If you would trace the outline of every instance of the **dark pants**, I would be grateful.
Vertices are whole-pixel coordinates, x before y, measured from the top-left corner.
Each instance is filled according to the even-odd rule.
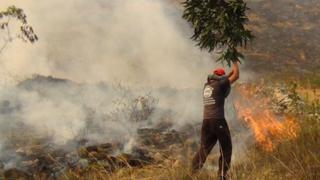
[[[192,168],[193,172],[194,172],[202,168],[205,162],[208,155],[218,140],[220,145],[220,149],[219,168],[218,175],[221,176],[226,176],[228,169],[229,171],[232,153],[232,146],[230,132],[227,123],[225,119],[205,119],[203,121],[201,133],[201,143],[200,150],[198,151],[193,159],[192,164]]]

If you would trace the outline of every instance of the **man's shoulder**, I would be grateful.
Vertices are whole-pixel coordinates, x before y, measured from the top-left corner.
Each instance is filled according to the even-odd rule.
[[[229,78],[226,76],[219,77],[217,78],[218,77],[210,78],[208,75],[208,80],[205,84],[204,82],[204,86],[209,85],[224,85],[222,86],[230,84]]]
[[[225,77],[221,78],[220,83],[224,85],[228,85],[229,84],[230,86],[230,81],[228,77],[227,76],[223,76]]]

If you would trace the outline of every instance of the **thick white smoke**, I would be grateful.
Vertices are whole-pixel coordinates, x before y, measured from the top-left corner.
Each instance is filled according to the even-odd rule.
[[[174,89],[184,89],[195,88],[199,90],[199,94],[185,102],[185,96],[170,97],[170,93],[156,93],[160,99],[160,105],[175,109],[180,118],[175,121],[182,123],[191,119],[198,121],[201,117],[201,88],[207,72],[211,70],[214,63],[209,54],[200,51],[189,38],[191,30],[181,17],[181,11],[170,2],[157,0],[138,0],[134,1],[126,0],[96,0],[92,1],[78,0],[65,1],[61,0],[51,1],[29,1],[21,0],[9,1],[1,1],[0,6],[2,10],[12,4],[23,9],[27,15],[29,22],[34,28],[40,39],[36,44],[32,45],[16,41],[10,44],[0,56],[2,74],[7,75],[2,81],[14,77],[19,81],[29,77],[33,74],[51,75],[55,77],[64,78],[81,83],[94,84],[100,82],[112,83],[120,82],[133,88],[137,87],[142,88],[147,92],[162,87]],[[106,92],[86,91],[80,96],[91,97],[80,103],[71,101],[71,96],[79,96],[79,92],[75,91],[71,94],[66,94],[66,87],[55,88],[57,94],[65,97],[57,100],[53,96],[45,99],[40,95],[34,92],[26,92],[15,89],[6,83],[2,88],[1,95],[3,100],[9,100],[14,97],[23,103],[22,114],[23,122],[41,131],[53,133],[57,141],[63,142],[72,138],[76,135],[78,130],[85,126],[84,121],[86,117],[82,106],[90,103],[96,112],[108,112],[111,108],[94,104],[101,102],[94,99],[110,102],[113,98],[119,95],[112,92]],[[190,113],[199,118],[190,118]],[[5,123],[8,119],[2,119],[1,124]],[[115,125],[107,124],[113,128],[117,129]]]
[[[2,67],[9,73],[23,77],[35,73],[70,79],[79,82],[120,81],[135,85],[146,85],[155,87],[166,86],[181,88],[201,86],[202,82],[208,71],[212,69],[214,62],[208,54],[199,50],[190,39],[191,30],[181,17],[181,11],[168,1],[154,0],[95,0],[91,1],[79,0],[73,0],[65,1],[61,0],[49,1],[41,1],[21,0],[13,1],[0,1],[1,10],[12,4],[24,9],[30,22],[41,39],[38,43],[32,46],[15,42],[1,56]]]

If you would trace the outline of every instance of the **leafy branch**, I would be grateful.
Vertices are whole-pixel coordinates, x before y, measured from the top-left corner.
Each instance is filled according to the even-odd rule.
[[[237,47],[246,47],[247,43],[254,38],[251,31],[245,28],[245,24],[249,21],[245,13],[248,9],[246,3],[242,0],[227,0],[229,1],[221,0],[186,0],[183,3],[184,8],[183,18],[187,20],[191,24],[194,29],[194,33],[192,39],[196,41],[200,49],[205,49],[211,52],[217,49],[222,49],[220,53],[221,55],[218,60],[222,62],[226,61],[230,67],[232,61],[238,61],[244,57],[237,49]]]
[[[20,39],[26,42],[34,43],[38,40],[38,36],[35,33],[33,29],[29,24],[28,26],[27,17],[23,10],[14,6],[10,6],[4,11],[0,11],[0,31],[2,31],[5,33],[5,37],[3,37],[4,43],[1,45],[0,50],[0,54],[8,45],[8,44],[16,39]],[[10,29],[10,25],[9,25],[12,20],[16,20],[19,23],[20,29],[19,33],[15,34],[12,33]]]

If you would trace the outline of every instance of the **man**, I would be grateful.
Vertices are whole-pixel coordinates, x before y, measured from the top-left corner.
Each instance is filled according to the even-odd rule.
[[[202,168],[202,167],[205,162],[208,155],[218,140],[220,145],[220,150],[219,167],[218,176],[222,179],[227,179],[227,171],[229,170],[230,166],[232,151],[232,147],[231,138],[229,130],[227,123],[225,119],[224,111],[224,107],[225,99],[228,95],[230,91],[230,85],[236,81],[239,77],[239,70],[238,63],[234,61],[231,73],[227,76],[225,76],[225,71],[222,69],[216,69],[213,74],[208,76],[207,82],[204,87],[203,95],[204,105],[204,115],[201,133],[201,143],[200,150],[196,154],[192,162],[192,171],[194,172]]]

